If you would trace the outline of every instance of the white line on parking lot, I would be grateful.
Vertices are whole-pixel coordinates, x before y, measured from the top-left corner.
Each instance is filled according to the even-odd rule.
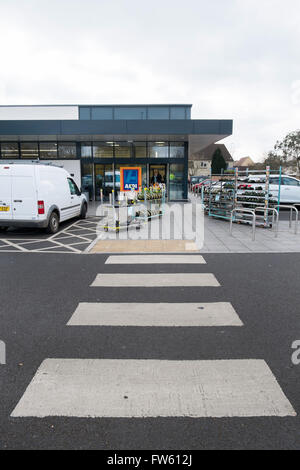
[[[25,247],[23,247],[20,245],[16,244],[11,241],[7,239],[5,239],[5,242],[10,246],[11,246],[19,251],[25,252],[29,252],[28,251]]]
[[[239,327],[243,325],[232,305],[224,302],[225,303],[209,303],[205,304],[197,303],[161,303],[157,304],[149,303],[80,303],[67,325],[78,326],[139,326],[144,327],[148,326],[163,327],[205,327],[228,326],[235,326]]]
[[[225,417],[296,416],[295,411],[281,389],[270,369],[263,360],[184,361],[140,360],[48,359],[43,362],[25,393],[11,415],[13,417],[37,417],[41,418],[49,416],[138,418],[155,417],[187,417],[198,418],[209,417],[218,418]]]
[[[111,256],[106,260],[106,264],[168,264],[206,264],[204,258],[200,255],[126,255],[122,256]]]

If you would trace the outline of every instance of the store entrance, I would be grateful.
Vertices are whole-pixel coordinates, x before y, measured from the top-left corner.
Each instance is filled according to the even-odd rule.
[[[150,165],[149,172],[149,179],[150,185],[152,185],[156,183],[162,183],[166,184],[167,182],[167,165]]]
[[[109,199],[109,195],[112,191],[114,186],[113,179],[113,168],[112,164],[95,164],[94,174],[95,178],[95,198],[98,202],[101,198],[101,189],[103,193],[103,198],[105,202]]]

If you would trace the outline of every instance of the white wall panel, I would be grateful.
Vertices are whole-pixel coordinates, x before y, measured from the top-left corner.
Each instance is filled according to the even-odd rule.
[[[78,106],[0,106],[0,120],[69,120],[77,120],[79,117]]]

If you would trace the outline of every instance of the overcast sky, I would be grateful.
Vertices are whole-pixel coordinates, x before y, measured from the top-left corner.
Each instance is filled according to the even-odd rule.
[[[234,118],[234,135],[225,141],[236,159],[249,155],[255,160],[261,160],[265,152],[271,149],[277,139],[300,126],[300,0],[61,0],[0,0],[0,104],[28,104],[193,103],[193,119]]]

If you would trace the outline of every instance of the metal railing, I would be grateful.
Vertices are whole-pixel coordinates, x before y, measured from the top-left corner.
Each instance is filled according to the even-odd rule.
[[[279,228],[279,212],[278,210],[274,208],[270,208],[266,209],[265,207],[257,207],[253,210],[261,212],[265,212],[267,210],[268,212],[272,212],[272,229],[275,229],[275,238],[279,237],[278,236]],[[276,217],[276,225],[275,222],[275,215]]]
[[[279,209],[283,208],[290,209],[290,216],[289,223],[289,227],[292,228],[293,216],[293,212],[294,210],[296,214],[295,225],[295,230],[294,232],[296,236],[298,233],[299,212],[299,211],[295,206],[289,205],[278,205]]]
[[[238,209],[234,209],[231,211],[230,226],[230,234],[232,237],[233,224],[234,218],[234,214],[238,212],[244,213],[248,213],[252,215],[253,220],[252,221],[252,241],[255,241],[256,222],[256,217],[255,210],[248,209],[242,208],[236,208]]]

